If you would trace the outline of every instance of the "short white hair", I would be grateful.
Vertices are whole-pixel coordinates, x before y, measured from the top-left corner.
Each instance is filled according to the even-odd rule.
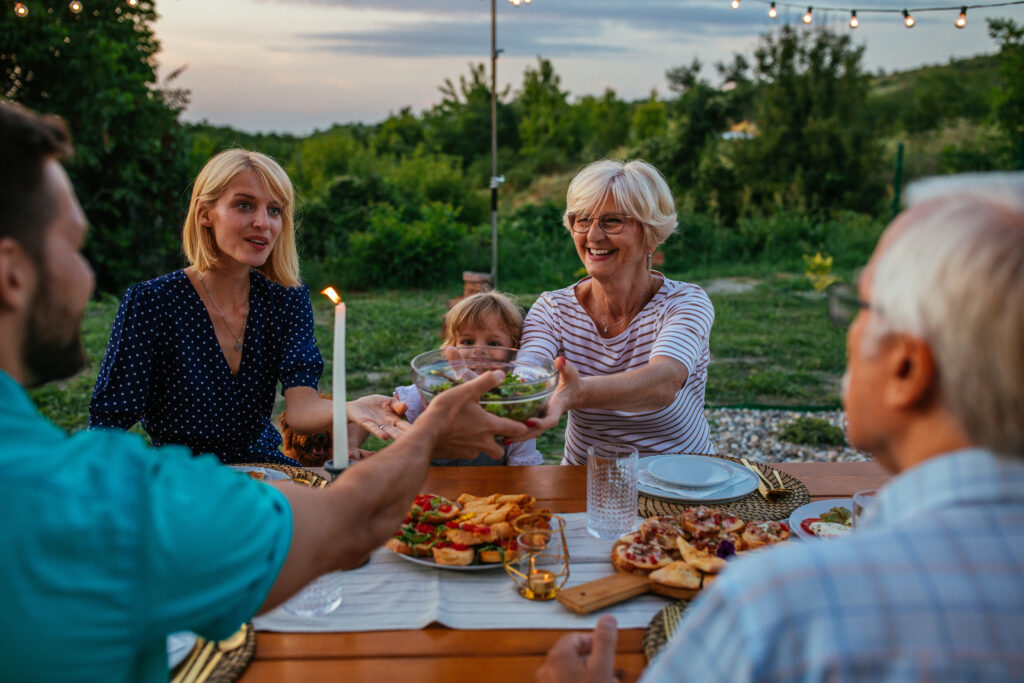
[[[912,185],[907,191],[910,207],[901,226],[877,257],[869,293],[871,306],[879,312],[868,335],[876,339],[903,331],[920,337],[930,344],[939,376],[940,400],[962,427],[972,443],[1008,455],[1024,456],[1024,173],[986,173],[935,178]]]
[[[677,214],[670,188],[661,173],[652,165],[645,161],[636,159],[623,162],[605,159],[587,164],[573,179],[567,191],[566,211],[563,217],[563,224],[570,230],[570,216],[591,213],[607,198],[611,198],[620,209],[640,222],[643,228],[647,247],[652,250],[662,243],[677,229]]]

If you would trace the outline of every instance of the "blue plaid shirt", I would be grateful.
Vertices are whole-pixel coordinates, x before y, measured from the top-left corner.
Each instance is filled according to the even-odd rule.
[[[892,479],[879,494],[867,528],[841,540],[793,544],[740,559],[688,610],[674,637],[646,672],[643,681],[854,680],[887,681],[1024,681],[1024,461],[998,457],[984,450],[964,450],[933,458]]]

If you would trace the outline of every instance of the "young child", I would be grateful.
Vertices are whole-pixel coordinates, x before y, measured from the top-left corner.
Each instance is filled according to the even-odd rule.
[[[517,348],[521,335],[523,322],[523,312],[507,295],[494,291],[486,291],[466,297],[450,309],[444,317],[442,333],[444,346],[489,346]],[[482,453],[476,459],[433,459],[432,465],[470,466],[501,465],[543,465],[543,459],[536,447],[536,439],[506,445],[504,456],[498,461]],[[396,387],[393,397],[406,405],[405,419],[412,423],[426,407],[415,385]],[[369,433],[351,422],[348,426],[349,434],[349,450],[356,458],[354,446],[361,445]]]

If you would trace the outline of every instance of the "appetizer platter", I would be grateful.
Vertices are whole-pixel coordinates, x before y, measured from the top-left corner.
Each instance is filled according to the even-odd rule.
[[[618,574],[603,578],[562,591],[556,599],[574,611],[586,613],[647,592],[653,592],[676,599],[691,599],[703,588],[709,586],[734,556],[785,541],[791,535],[787,524],[770,520],[744,521],[734,516],[703,506],[689,508],[678,515],[651,517],[644,520],[639,530],[625,535],[616,541],[611,549],[610,560]]]
[[[797,536],[806,540],[836,538],[848,535],[851,529],[852,511],[852,499],[846,498],[816,501],[797,508],[790,516],[790,525]]]
[[[514,558],[517,551],[514,521],[524,514],[549,512],[545,510],[533,510],[535,499],[527,494],[495,494],[480,497],[463,493],[455,501],[436,494],[421,494],[416,497],[401,526],[385,546],[409,561],[428,566],[467,571],[501,567],[506,556]]]

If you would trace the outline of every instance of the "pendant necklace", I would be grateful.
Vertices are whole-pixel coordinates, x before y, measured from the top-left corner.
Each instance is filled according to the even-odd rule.
[[[608,334],[609,328],[615,328],[620,324],[636,315],[648,302],[653,297],[648,287],[648,291],[638,306],[625,316],[610,324],[605,321],[605,319],[598,314],[598,318],[602,327],[602,334]]]
[[[203,279],[202,273],[197,271],[200,282],[209,299],[220,315],[225,325],[229,332],[235,339],[235,351],[242,351],[243,345],[242,336],[244,335],[245,325],[247,322],[248,310],[246,311],[243,322],[242,335],[237,335],[233,331],[228,324],[226,317],[223,311],[217,303],[205,283]],[[251,283],[247,288],[246,301],[248,302]]]

